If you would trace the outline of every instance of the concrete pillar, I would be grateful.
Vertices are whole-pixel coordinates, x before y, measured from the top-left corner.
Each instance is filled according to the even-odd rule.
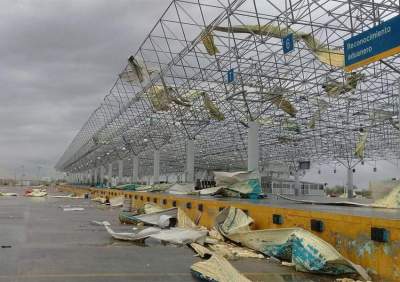
[[[301,190],[300,175],[300,170],[297,168],[295,171],[295,183],[294,192],[296,196],[300,195],[301,194]]]
[[[255,173],[260,174],[258,173],[259,167],[259,126],[256,122],[252,121],[248,122],[248,124],[249,128],[248,129],[248,146],[247,150],[248,154],[248,170],[251,171],[255,171]]]
[[[105,173],[105,169],[104,165],[101,165],[100,168],[100,181],[99,181],[101,186],[103,186],[104,183],[105,185],[104,180]]]
[[[138,182],[139,170],[139,157],[137,156],[133,156],[133,161],[132,159],[133,164],[132,177],[132,183],[136,183]]]
[[[153,169],[154,170],[153,177],[153,183],[156,184],[160,182],[160,154],[159,150],[155,150],[154,152],[154,156]]]
[[[348,198],[353,198],[353,172],[352,168],[348,168],[347,171],[347,194]]]
[[[122,184],[123,180],[123,160],[119,160],[118,163],[118,177],[117,184]]]
[[[96,166],[94,169],[94,185],[97,185],[98,181],[98,171]]]
[[[90,169],[88,169],[86,173],[87,176],[86,180],[86,184],[89,185],[90,185],[90,181],[91,177]]]
[[[111,187],[112,183],[112,176],[113,170],[113,166],[112,162],[108,164],[107,180],[107,183],[108,187]]]
[[[190,139],[187,141],[186,148],[186,182],[190,183],[194,183],[194,173],[195,175],[194,166],[194,140]]]

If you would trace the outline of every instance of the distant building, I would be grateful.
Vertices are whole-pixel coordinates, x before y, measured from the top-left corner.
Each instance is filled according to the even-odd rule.
[[[290,179],[275,178],[267,176],[263,176],[261,179],[261,183],[262,189],[264,194],[274,194],[291,195],[295,195],[295,181]],[[316,183],[310,182],[300,181],[301,186],[300,195],[321,196],[325,195],[324,184],[320,183]]]

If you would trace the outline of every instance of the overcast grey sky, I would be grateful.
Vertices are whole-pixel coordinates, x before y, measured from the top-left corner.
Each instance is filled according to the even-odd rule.
[[[0,83],[2,87],[0,98],[0,175],[13,174],[16,167],[21,172],[21,165],[25,165],[27,173],[35,173],[37,165],[45,167],[52,167],[93,110],[98,106],[116,79],[116,76],[125,64],[128,57],[139,45],[169,3],[169,0],[44,0],[37,1],[25,0],[2,0],[0,35],[1,40],[0,49]]]
[[[169,0],[17,0],[2,0],[0,35],[1,40],[0,51],[0,81],[2,88],[0,99],[0,175],[13,175],[16,168],[19,175],[21,171],[21,165],[25,166],[27,174],[35,175],[39,164],[43,167],[43,175],[53,166],[94,109],[98,106],[114,82],[130,54],[134,52],[170,2]],[[365,187],[370,179],[397,177],[399,170],[397,166],[387,163],[380,163],[378,167],[378,173],[372,173],[373,163],[357,168],[355,183]],[[315,164],[304,179],[333,184],[343,184],[345,179],[345,169],[338,168],[337,174],[333,174],[333,167],[321,166],[321,174],[317,173],[319,167]]]

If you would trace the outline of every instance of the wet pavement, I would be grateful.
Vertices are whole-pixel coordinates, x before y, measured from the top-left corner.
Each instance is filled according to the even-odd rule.
[[[118,221],[118,208],[105,207],[84,199],[38,198],[14,197],[0,197],[0,282],[31,281],[40,282],[61,281],[98,282],[135,281],[197,281],[190,275],[190,265],[201,259],[194,256],[194,252],[189,248],[185,246],[164,245],[152,240],[146,240],[146,244],[136,244],[129,242],[116,241],[111,238],[102,226],[92,225],[91,220],[108,220],[116,231],[129,231],[133,226],[120,225]],[[325,277],[295,272],[291,267],[286,267],[270,262],[266,259],[246,259],[231,262],[235,267],[253,281],[334,281],[333,277]],[[66,205],[84,207],[85,211],[64,211],[59,207]],[[0,188],[0,191],[11,191],[23,194],[23,189]]]

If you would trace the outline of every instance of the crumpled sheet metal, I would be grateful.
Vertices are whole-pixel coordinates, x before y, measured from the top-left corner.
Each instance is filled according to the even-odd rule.
[[[230,260],[234,260],[242,258],[260,258],[260,259],[264,258],[264,256],[250,249],[223,242],[218,242],[220,243],[213,244],[209,244],[208,247],[212,252],[218,255]]]
[[[212,255],[212,257],[205,261],[201,261],[196,263],[191,266],[191,271],[194,276],[202,280],[208,281],[229,282],[249,282],[251,281],[239,272],[224,258],[220,256],[216,255]]]
[[[103,204],[105,204],[107,200],[105,197],[96,197],[92,199],[92,201],[97,202]]]
[[[294,34],[295,40],[302,40],[309,50],[321,62],[328,65],[336,67],[344,67],[344,54],[342,50],[338,49],[331,49],[320,42],[311,34],[303,32],[297,32],[289,28],[281,26],[277,26],[272,24],[267,24],[263,25],[241,25],[229,27],[219,26],[214,27],[215,31],[234,33],[246,33],[250,34],[268,36],[281,39],[291,33]],[[214,55],[219,52],[214,43],[214,37],[211,31],[203,31],[203,43],[209,55]]]
[[[165,209],[158,205],[154,203],[151,203],[147,202],[149,203],[145,203],[143,207],[143,211],[146,215],[147,214],[158,212],[165,210]]]
[[[7,192],[0,192],[0,196],[18,196],[18,194],[17,193]]]
[[[124,196],[120,196],[116,197],[110,198],[109,203],[110,201],[110,206],[115,207],[122,207],[124,203],[124,198],[125,200]]]
[[[193,242],[198,242],[203,244],[206,236],[207,236],[207,230],[196,230],[187,228],[183,228],[175,227],[177,228],[164,229],[157,233],[150,235],[151,238],[156,239],[161,241],[179,245],[192,243]]]
[[[259,180],[256,176],[253,171],[247,171],[229,172],[213,171],[217,185],[217,187],[222,187],[222,189],[214,191],[212,190],[206,191],[206,192],[223,194],[224,196],[233,197],[237,197],[244,196],[255,197],[262,193],[261,186]]]
[[[173,218],[177,218],[177,213],[178,209],[176,208],[169,208],[171,209],[166,209],[159,211],[144,214],[140,215],[135,215],[129,216],[129,220],[136,223],[143,222],[144,224],[153,225],[157,225],[161,222],[160,219],[161,216],[169,216],[169,219]]]
[[[316,125],[316,122],[320,120],[323,113],[326,112],[329,106],[328,102],[327,102],[323,100],[318,100],[317,103],[317,110],[315,111],[308,124],[308,126],[310,129],[314,129]]]
[[[211,32],[203,32],[203,33],[201,37],[202,42],[208,54],[213,56],[214,55],[215,55],[220,52],[219,51],[215,44],[214,39],[214,37]]]
[[[271,94],[269,98],[274,105],[291,116],[291,117],[295,117],[297,112],[297,110],[293,105],[293,104],[288,101],[282,94]]]
[[[276,258],[294,263],[298,271],[310,272],[339,275],[357,273],[366,280],[370,280],[369,276],[362,267],[353,263],[345,258],[331,245],[310,232],[299,228],[285,228],[279,229],[251,230],[248,224],[246,228],[246,222],[251,222],[251,218],[247,216],[244,212],[232,207],[222,211],[216,218],[216,226],[219,232],[229,239],[244,246],[262,253]]]
[[[34,188],[36,189],[32,189],[32,191],[25,194],[25,196],[30,197],[43,197],[47,196],[47,191],[43,189]]]
[[[160,232],[161,229],[156,227],[149,227],[135,233],[133,232],[116,232],[110,227],[110,223],[106,221],[102,222],[94,222],[96,223],[104,226],[107,231],[114,239],[126,241],[136,241],[143,240],[149,237],[153,234]]]
[[[378,208],[386,208],[399,209],[400,207],[400,185],[393,188],[385,195],[382,198],[378,199],[372,204],[371,205]]]
[[[225,118],[224,114],[222,113],[215,103],[214,103],[206,92],[202,92],[203,100],[205,109],[207,110],[211,118],[218,121],[223,121]]]
[[[170,188],[173,184],[169,183],[159,183],[161,184],[145,185],[141,186],[137,188],[136,189],[137,192],[154,192],[159,191],[161,192],[166,190]]]
[[[202,189],[199,191],[200,195],[207,196],[211,196],[221,194],[225,187],[217,186],[219,187],[213,187]]]
[[[328,79],[327,81],[322,84],[322,87],[326,92],[328,96],[336,98],[343,94],[350,92],[354,92],[356,89],[359,81],[360,81],[364,78],[364,74],[354,72],[349,74],[346,78],[344,83],[332,79]]]
[[[363,132],[365,133],[362,133],[358,142],[356,145],[356,147],[354,155],[358,158],[362,160],[364,157],[366,142],[367,142],[368,132]]]
[[[215,177],[215,179],[217,186],[226,186],[249,179],[252,176],[253,172],[249,171],[226,172],[220,171],[214,171],[213,173]]]
[[[175,183],[167,190],[165,191],[169,193],[169,194],[182,195],[198,194],[198,191],[195,190],[193,183],[185,183],[183,184]]]

